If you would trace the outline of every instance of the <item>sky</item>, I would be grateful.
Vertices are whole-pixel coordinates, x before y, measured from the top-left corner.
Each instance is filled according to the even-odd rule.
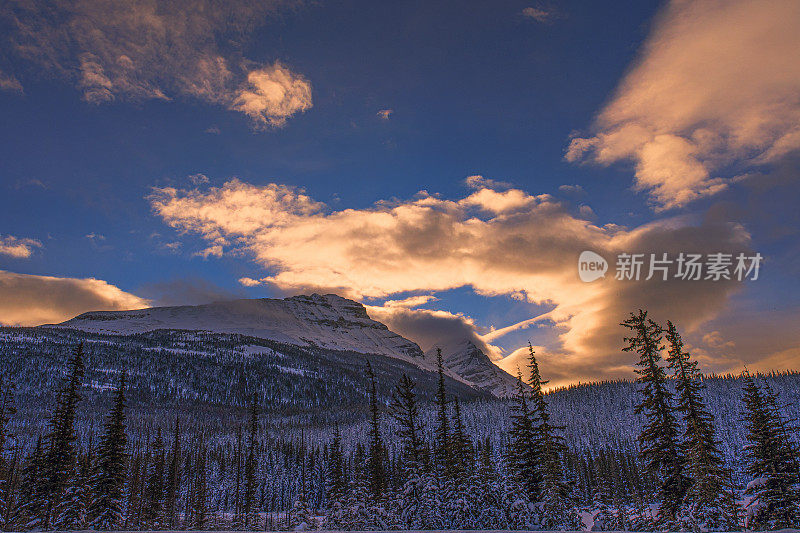
[[[22,326],[59,322],[83,312],[329,291],[364,302],[370,315],[424,347],[470,339],[513,374],[531,342],[554,385],[630,376],[634,360],[623,347],[622,319],[642,308],[659,322],[674,321],[705,372],[799,368],[800,364],[800,182],[800,4],[794,0],[395,2],[212,1],[8,0],[0,10],[0,324]],[[616,279],[620,254],[666,255],[674,270],[680,253],[733,257],[728,276],[685,280],[672,271],[645,279]],[[578,257],[590,250],[609,262],[604,278],[581,281]],[[735,276],[736,257],[762,257],[757,276]]]

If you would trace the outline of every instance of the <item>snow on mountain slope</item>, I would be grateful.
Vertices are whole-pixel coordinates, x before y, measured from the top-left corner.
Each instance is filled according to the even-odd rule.
[[[351,351],[388,356],[406,361],[426,370],[436,371],[436,357],[426,357],[417,344],[389,330],[387,326],[369,318],[363,304],[331,294],[313,294],[280,299],[244,299],[193,306],[158,307],[129,311],[101,311],[85,313],[55,326],[102,334],[129,335],[163,329],[205,331],[216,333],[234,333],[301,346],[316,346],[327,349]],[[474,384],[453,370],[446,369],[447,375],[465,384]]]
[[[470,341],[466,339],[462,341],[447,345],[441,346],[444,365],[477,387],[490,392],[494,395],[501,398],[508,398],[513,394],[516,384],[516,379],[493,363],[486,354]],[[426,357],[435,361],[436,353],[436,346],[426,352]]]
[[[115,334],[135,334],[161,329],[179,329],[241,334],[301,346],[315,345],[324,348],[396,356],[412,360],[425,358],[418,345],[389,330],[385,325],[369,318],[364,307],[358,303],[332,294],[324,295],[314,294],[309,296],[299,296],[283,299],[244,299],[193,306],[159,307],[130,311],[105,311],[84,313],[57,326],[98,333]]]

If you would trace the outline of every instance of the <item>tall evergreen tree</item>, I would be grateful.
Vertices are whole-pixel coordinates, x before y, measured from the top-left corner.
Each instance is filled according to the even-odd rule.
[[[157,435],[152,444],[151,463],[150,469],[145,488],[145,501],[146,505],[144,514],[144,518],[147,525],[152,528],[159,528],[162,524],[164,496],[164,470],[165,448],[160,427],[157,432]]]
[[[19,504],[16,509],[13,521],[15,525],[24,530],[39,529],[43,528],[46,505],[47,488],[46,481],[46,453],[41,438],[37,438],[36,444],[33,451],[27,458],[21,474]]]
[[[506,451],[506,462],[511,478],[522,490],[525,496],[531,501],[537,501],[540,495],[541,479],[539,464],[539,458],[536,453],[536,445],[533,426],[533,416],[529,403],[529,389],[523,380],[521,371],[518,372],[515,391],[511,401],[511,423],[508,434],[509,441]]]
[[[180,466],[182,457],[181,448],[180,418],[176,415],[173,444],[169,455],[170,459],[167,474],[164,505],[165,525],[171,529],[175,528],[177,524],[178,501],[181,483],[181,470]]]
[[[452,455],[448,412],[443,360],[441,349],[437,347],[436,351],[437,365],[437,386],[435,398],[437,424],[435,430],[434,455],[437,472],[442,478],[449,478],[452,474],[452,468],[453,464]]]
[[[342,498],[347,489],[347,482],[345,474],[345,462],[341,438],[341,432],[337,423],[334,428],[333,438],[331,444],[329,454],[326,483],[327,495],[329,506],[333,502]]]
[[[392,394],[390,406],[390,412],[393,419],[397,422],[399,429],[397,434],[402,442],[401,461],[400,466],[406,475],[410,472],[420,473],[424,468],[426,463],[424,443],[422,439],[419,421],[419,411],[415,391],[415,382],[404,373]]]
[[[12,488],[9,482],[11,477],[11,473],[5,457],[6,445],[9,435],[9,430],[8,425],[12,416],[16,413],[15,404],[15,386],[13,381],[7,379],[3,376],[0,376],[0,502],[3,506],[0,509],[0,525],[4,526],[11,520],[10,510],[7,504],[11,501]]]
[[[453,478],[462,483],[472,472],[474,468],[474,448],[472,442],[465,429],[459,399],[454,396],[452,400],[453,406],[451,445],[451,451],[453,459]]]
[[[107,419],[97,452],[97,462],[91,482],[92,500],[88,510],[88,519],[91,528],[108,530],[121,527],[123,522],[122,507],[126,476],[127,444],[125,402],[126,370],[123,368],[112,409]]]
[[[760,389],[747,371],[743,375],[745,382],[745,393],[743,398],[745,405],[745,420],[747,424],[749,444],[745,447],[748,459],[747,471],[753,478],[745,491],[748,529],[777,529],[795,527],[800,521],[800,496],[798,492],[798,473],[795,461],[796,453],[792,442],[782,439],[781,427],[784,423],[780,414],[773,409],[778,401]]]
[[[682,416],[685,428],[682,445],[682,450],[686,459],[686,469],[690,484],[685,496],[688,519],[694,528],[706,530],[724,528],[730,523],[730,519],[726,520],[726,515],[731,509],[727,487],[728,474],[719,448],[720,444],[715,435],[714,418],[706,406],[701,393],[705,387],[696,361],[692,361],[689,353],[685,351],[683,341],[674,324],[668,320],[666,335],[668,346],[667,364],[674,372],[677,395],[676,409]]]
[[[647,317],[647,312],[640,310],[638,314],[631,313],[630,317],[620,325],[632,331],[632,336],[624,338],[627,344],[622,351],[638,353],[640,358],[636,365],[642,400],[636,407],[636,413],[645,413],[647,422],[639,437],[641,453],[651,472],[659,478],[659,494],[661,501],[659,519],[665,527],[674,524],[685,494],[688,482],[683,472],[685,461],[678,442],[679,427],[672,408],[672,396],[668,388],[665,371],[659,363],[663,330],[657,323]]]
[[[378,403],[376,378],[371,365],[367,360],[367,374],[369,381],[369,405],[370,413],[369,446],[367,458],[368,482],[369,489],[372,496],[375,500],[380,500],[384,497],[387,484],[384,460],[384,446],[380,431],[380,411]]]
[[[256,510],[256,478],[258,437],[258,407],[256,395],[254,394],[251,402],[247,451],[247,455],[245,463],[244,509],[244,524],[246,529],[251,527],[251,524],[257,519]]]
[[[206,460],[207,450],[203,439],[201,435],[196,455],[195,466],[195,474],[193,496],[193,506],[192,513],[194,518],[192,528],[198,530],[203,530],[207,528],[208,524],[208,512],[207,471]]]
[[[74,529],[80,527],[80,506],[76,476],[77,456],[75,421],[77,406],[81,398],[80,393],[81,381],[85,373],[83,343],[77,346],[69,363],[70,369],[69,377],[59,393],[55,411],[51,419],[51,428],[47,438],[47,449],[45,463],[45,484],[43,528]]]
[[[551,425],[548,405],[542,387],[549,382],[542,379],[533,348],[529,342],[529,364],[532,407],[534,418],[533,432],[534,438],[534,454],[538,459],[541,499],[544,505],[543,525],[548,528],[571,528],[577,516],[573,514],[570,498],[571,489],[566,480],[563,463],[566,447],[563,438],[558,432],[563,428]]]

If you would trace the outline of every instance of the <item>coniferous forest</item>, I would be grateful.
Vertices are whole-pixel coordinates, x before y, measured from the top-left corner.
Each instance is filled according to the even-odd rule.
[[[350,403],[336,404],[323,389],[321,403],[308,404],[303,387],[282,388],[239,378],[227,403],[214,394],[193,403],[177,392],[172,409],[166,391],[143,392],[142,367],[121,356],[113,370],[106,364],[91,367],[103,358],[91,353],[96,342],[61,343],[62,357],[45,390],[26,381],[31,371],[6,351],[0,393],[0,520],[3,530],[226,530],[426,530],[430,529],[692,531],[773,530],[800,526],[800,456],[795,421],[800,376],[794,373],[703,376],[674,323],[658,324],[640,310],[622,323],[628,332],[623,345],[635,365],[636,381],[593,383],[546,391],[547,377],[531,346],[526,368],[519,368],[515,393],[507,401],[466,394],[447,379],[439,351],[435,376],[393,371],[364,356],[354,364],[364,383]],[[39,339],[18,353],[27,357],[46,341]],[[106,343],[106,355],[120,346]],[[97,381],[101,366],[107,380]]]

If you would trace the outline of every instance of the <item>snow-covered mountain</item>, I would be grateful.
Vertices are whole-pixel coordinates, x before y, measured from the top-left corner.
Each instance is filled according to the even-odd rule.
[[[443,363],[451,370],[477,387],[490,392],[498,398],[508,398],[513,394],[516,384],[516,379],[493,363],[487,355],[471,341],[466,339],[460,342],[441,345]],[[426,354],[427,359],[435,360],[436,354],[436,347],[432,347]]]
[[[435,353],[424,354],[417,344],[392,331],[385,325],[370,318],[362,304],[333,294],[313,294],[280,299],[244,299],[193,306],[158,307],[129,311],[106,311],[88,312],[55,326],[94,333],[116,335],[131,335],[161,330],[185,330],[244,335],[288,344],[387,356],[408,362],[424,370],[436,371]],[[455,380],[501,397],[508,396],[513,386],[513,378],[495,365],[473,344],[467,341],[447,347],[443,350],[446,373]]]
[[[164,329],[206,331],[216,333],[231,333],[251,336],[299,346],[317,346],[323,348],[387,355],[408,360],[424,359],[424,354],[417,344],[391,331],[384,324],[370,319],[362,304],[331,294],[313,294],[309,296],[297,296],[284,299],[244,299],[193,306],[157,307],[131,311],[105,311],[84,313],[57,326],[97,333],[129,335]]]

